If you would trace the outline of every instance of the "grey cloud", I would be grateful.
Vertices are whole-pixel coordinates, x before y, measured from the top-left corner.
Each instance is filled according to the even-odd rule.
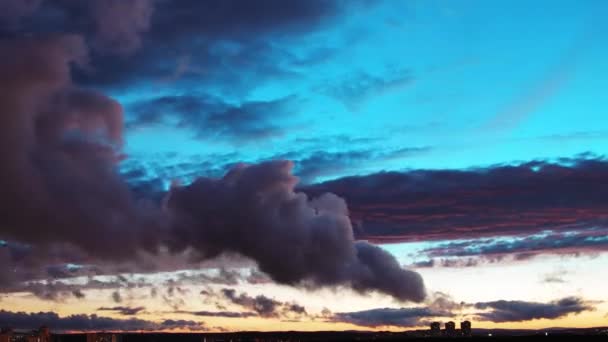
[[[143,330],[152,331],[178,329],[176,328],[191,330],[205,330],[204,324],[199,322],[183,320],[166,320],[159,323],[155,322],[137,319],[116,319],[92,315],[86,315],[82,314],[60,317],[57,313],[51,312],[28,313],[22,312],[15,312],[0,310],[0,321],[13,328],[26,330],[33,329],[43,326],[52,327],[53,331],[102,331],[106,330],[113,331],[138,331]]]
[[[122,306],[116,306],[112,307],[101,307],[96,310],[99,311],[110,311],[117,312],[124,316],[130,316],[135,315],[145,310],[145,307],[141,306],[136,307]]]
[[[135,116],[128,124],[131,128],[157,124],[170,125],[192,132],[195,137],[206,140],[221,139],[237,142],[241,141],[264,140],[279,136],[284,134],[284,127],[279,126],[279,121],[296,113],[295,98],[289,97],[266,101],[253,101],[233,104],[225,102],[221,99],[202,94],[200,95],[168,95],[152,99],[139,101],[131,106]]]
[[[537,319],[554,319],[567,316],[571,314],[578,314],[582,312],[595,310],[591,303],[578,297],[567,297],[562,299],[546,303],[518,301],[508,301],[504,300],[488,302],[481,302],[474,304],[474,308],[484,310],[491,310],[488,312],[480,312],[476,314],[480,319],[495,322],[514,322],[527,321]]]
[[[360,311],[335,313],[330,320],[337,322],[342,322],[354,324],[360,326],[375,327],[386,326],[409,327],[416,327],[426,325],[426,319],[437,317],[448,317],[452,315],[448,312],[436,311],[429,308],[419,307],[421,308],[383,308]]]
[[[355,241],[346,206],[342,199],[332,194],[325,194],[310,201],[305,194],[293,191],[298,179],[291,174],[292,163],[285,161],[273,161],[249,166],[241,165],[232,169],[221,179],[200,178],[188,186],[172,188],[166,202],[175,223],[172,247],[180,250],[187,247],[195,248],[204,257],[212,257],[227,252],[237,252],[256,261],[260,270],[279,283],[314,287],[323,286],[348,285],[361,292],[376,290],[401,300],[422,301],[425,296],[424,284],[419,274],[401,268],[392,255],[378,247],[362,241]]]
[[[185,311],[182,310],[178,311],[174,311],[174,313],[185,314],[204,317],[214,317],[235,318],[244,318],[256,316],[258,315],[256,313],[248,312],[223,311]]]
[[[122,55],[130,55],[142,46],[142,39],[141,35],[149,29],[152,16],[154,9],[154,0],[95,0],[90,3],[90,7],[91,15],[96,27],[96,45],[104,51],[108,51]]]

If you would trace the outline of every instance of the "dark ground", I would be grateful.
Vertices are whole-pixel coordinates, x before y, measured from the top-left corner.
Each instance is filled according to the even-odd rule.
[[[177,341],[181,342],[240,341],[366,341],[390,341],[407,340],[411,341],[418,340],[434,341],[457,340],[510,341],[552,341],[561,340],[576,341],[581,340],[608,341],[608,329],[603,328],[587,329],[549,330],[547,336],[544,331],[529,331],[479,330],[473,332],[474,337],[428,337],[426,331],[404,332],[395,333],[391,332],[250,332],[228,333],[193,333],[189,334],[155,333],[134,333],[116,334],[116,342],[162,342]],[[58,335],[53,335],[53,342],[83,342],[87,341],[85,334]],[[493,336],[488,336],[491,332]]]

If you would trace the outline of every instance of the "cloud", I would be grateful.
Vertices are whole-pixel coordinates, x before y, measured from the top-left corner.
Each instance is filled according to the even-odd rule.
[[[378,163],[412,157],[431,152],[432,147],[407,147],[394,150],[383,151],[367,149],[359,149],[336,152],[322,151],[316,151],[303,155],[292,153],[280,157],[287,157],[294,160],[295,164],[295,172],[301,179],[303,183],[310,184],[324,177],[339,176],[354,170],[363,170]]]
[[[77,289],[72,291],[73,296],[77,298],[78,299],[82,299],[86,297],[84,293],[79,289]]]
[[[112,311],[117,312],[122,315],[125,316],[129,316],[136,315],[142,311],[146,308],[142,306],[135,307],[121,306],[115,306],[113,307],[101,307],[96,310],[99,311]]]
[[[331,82],[327,82],[330,83],[319,88],[320,91],[327,94],[344,103],[347,108],[351,111],[356,111],[368,101],[385,93],[402,89],[403,87],[411,85],[415,80],[409,71],[397,70],[387,70],[385,75],[380,76],[362,72],[348,76],[340,80],[336,85]]]
[[[389,326],[404,327],[416,327],[426,325],[426,320],[430,318],[439,317],[451,317],[451,312],[437,311],[429,308],[421,307],[414,308],[381,308],[361,311],[336,313],[331,317],[331,321],[349,323],[360,326],[373,327]]]
[[[462,302],[458,303],[445,294],[437,292],[430,296],[426,306],[405,308],[381,308],[351,312],[345,312],[326,315],[329,321],[351,323],[359,326],[374,327],[388,326],[405,327],[414,327],[425,326],[431,321],[443,318],[450,318],[462,315],[463,310],[469,311],[471,309],[478,310],[471,313],[478,320],[500,323],[507,322],[520,322],[538,319],[555,319],[582,312],[595,310],[591,302],[578,297],[568,297],[546,303],[521,301],[514,300],[510,301],[502,300],[470,304]]]
[[[295,0],[288,4],[277,0],[266,0],[253,2],[229,2],[214,0],[195,1],[191,0],[176,2],[162,0],[156,2],[148,24],[146,20],[148,12],[140,10],[133,4],[128,5],[134,8],[130,24],[111,29],[110,39],[120,37],[124,40],[118,46],[142,46],[137,52],[137,59],[123,58],[102,59],[94,55],[96,72],[80,75],[79,79],[87,84],[119,86],[159,80],[175,73],[175,66],[168,62],[188,56],[190,66],[180,73],[180,84],[205,84],[214,89],[222,89],[232,94],[247,92],[270,77],[294,77],[293,66],[306,61],[314,62],[313,56],[295,56],[285,51],[272,41],[286,35],[296,37],[321,29],[335,17],[356,4],[318,0]],[[92,37],[99,36],[99,32],[91,32]],[[78,27],[77,32],[85,31],[84,27]],[[93,19],[101,16],[97,10]],[[63,8],[59,11],[72,12]],[[128,34],[118,36],[123,31]],[[122,13],[119,18],[127,17]],[[146,32],[142,39],[141,32]]]
[[[289,116],[294,110],[294,98],[289,97],[266,101],[253,101],[236,104],[229,104],[217,98],[201,95],[183,95],[171,96],[167,95],[149,100],[143,100],[136,103],[132,106],[136,116],[128,125],[132,128],[153,125],[172,126],[192,132],[196,138],[207,140],[215,140],[220,139],[238,142],[268,139],[283,135],[285,128],[278,126],[278,118]]]
[[[71,83],[70,65],[86,63],[86,48],[81,36],[67,35],[39,39],[31,38],[0,42],[0,54],[11,57],[0,60],[0,72],[7,77],[0,89],[3,95],[0,99],[0,112],[5,113],[0,120],[0,153],[2,160],[0,171],[0,184],[11,196],[5,197],[0,208],[1,237],[42,246],[57,243],[68,243],[83,249],[91,254],[108,259],[119,259],[132,256],[134,250],[143,249],[144,239],[155,239],[153,231],[155,224],[148,215],[153,214],[134,201],[127,185],[115,171],[122,144],[122,108],[117,102],[100,93],[79,88]],[[121,235],[121,244],[117,245],[115,237]],[[145,225],[148,233],[139,230]]]
[[[132,54],[142,46],[142,35],[150,28],[152,16],[154,9],[154,0],[93,0],[85,2],[79,1],[6,0],[5,0],[0,5],[0,24],[4,21],[5,27],[0,26],[0,34],[3,27],[7,34],[17,35],[22,34],[62,34],[68,32],[83,36],[95,50],[105,55],[110,54],[124,57]],[[25,23],[19,25],[19,19],[28,16],[32,18]]]
[[[203,257],[212,257],[227,252],[237,252],[256,261],[260,269],[278,283],[316,287],[321,286],[349,285],[356,290],[363,292],[374,290],[390,295],[400,300],[421,301],[425,295],[423,281],[419,274],[401,268],[393,256],[379,247],[360,241],[355,241],[346,206],[342,199],[332,194],[325,194],[311,200],[304,194],[293,191],[298,179],[291,174],[292,163],[285,161],[275,161],[252,165],[240,165],[232,169],[222,179],[199,178],[190,185],[172,188],[166,201],[167,207],[173,217],[175,228],[170,245],[179,250],[189,247],[194,248]]]
[[[259,295],[255,297],[248,296],[247,294],[243,293],[237,296],[235,290],[231,289],[224,288],[222,290],[222,294],[233,303],[253,311],[259,315],[263,317],[274,317],[278,315],[277,309],[283,304],[276,300],[267,297],[263,295]]]
[[[537,319],[554,319],[566,316],[572,314],[577,314],[586,311],[592,311],[594,308],[591,303],[578,297],[568,297],[547,303],[517,301],[507,301],[503,300],[488,302],[481,302],[474,304],[474,308],[482,310],[492,310],[488,312],[481,312],[477,313],[478,319],[495,322],[516,322],[527,321]]]
[[[421,251],[429,257],[458,257],[479,256],[491,259],[511,255],[520,260],[531,258],[539,254],[552,254],[593,253],[608,250],[608,239],[606,235],[608,229],[600,229],[593,228],[560,232],[547,231],[536,234],[505,239],[497,238],[470,240],[446,243]]]
[[[41,326],[45,326],[52,327],[53,331],[157,331],[177,329],[184,330],[205,330],[204,324],[199,322],[182,320],[166,320],[159,323],[155,322],[137,319],[116,319],[98,316],[94,314],[90,315],[80,314],[61,317],[56,313],[52,312],[27,313],[23,312],[13,312],[0,310],[0,321],[4,324],[13,328],[25,330],[37,328]]]
[[[381,242],[428,240],[445,240],[539,233],[544,230],[563,231],[595,227],[606,227],[608,222],[604,212],[608,197],[608,171],[608,162],[600,158],[579,158],[575,159],[563,159],[555,163],[535,161],[512,166],[496,166],[485,168],[465,170],[417,170],[401,172],[382,172],[366,176],[348,177],[306,187],[301,190],[313,196],[329,191],[346,199],[348,203],[352,220],[363,223],[358,237]]]
[[[262,317],[297,317],[307,315],[306,308],[294,302],[282,302],[263,295],[258,295],[254,297],[244,293],[237,294],[234,289],[224,288],[221,291],[221,295],[232,303],[251,311]]]
[[[0,32],[1,34],[3,29],[13,29],[18,27],[20,19],[31,14],[36,11],[42,2],[42,0],[3,0],[0,4]]]
[[[557,270],[557,271],[545,274],[542,280],[543,283],[551,283],[562,284],[567,282],[564,278],[568,273],[567,271],[563,270]]]
[[[112,300],[116,303],[121,303],[122,301],[122,296],[121,296],[119,291],[114,291],[111,296]]]
[[[119,170],[124,142],[123,109],[117,102],[101,93],[75,84],[72,80],[72,69],[84,69],[96,61],[87,50],[86,34],[14,37],[0,42],[0,54],[10,57],[0,60],[0,71],[8,80],[0,85],[0,134],[0,186],[7,192],[0,206],[0,238],[11,243],[9,248],[1,247],[0,262],[8,268],[37,258],[33,264],[58,277],[64,277],[60,268],[46,268],[50,265],[72,262],[100,265],[111,264],[149,271],[159,267],[154,260],[166,242],[174,255],[190,251],[187,257],[198,262],[225,254],[239,254],[258,263],[261,271],[278,283],[315,288],[321,286],[349,286],[360,292],[379,291],[401,300],[421,301],[425,295],[423,282],[419,274],[401,268],[393,256],[375,245],[355,240],[345,203],[340,197],[328,194],[309,200],[305,194],[293,191],[298,179],[291,174],[292,163],[284,161],[268,162],[249,166],[239,165],[233,168],[221,179],[199,178],[191,185],[173,187],[162,203],[136,198]],[[275,103],[253,102],[243,106],[230,108],[206,118],[206,124],[218,132],[228,125],[246,135],[262,132],[252,122]],[[64,290],[58,291],[39,284],[50,296],[80,289],[53,283]],[[82,10],[83,3],[67,1],[48,6],[70,6],[76,12]],[[16,283],[28,277],[20,270],[6,282]],[[112,297],[115,302],[121,302],[120,292],[115,291]],[[142,2],[133,0],[128,6],[147,6]],[[280,11],[292,13],[295,3]],[[246,115],[254,115],[253,120],[240,121]],[[133,23],[139,33],[140,23]],[[139,7],[132,11],[146,11]],[[124,34],[125,27],[117,27]],[[272,6],[283,6],[272,1]]]
[[[213,317],[234,318],[246,318],[256,316],[258,315],[256,313],[248,312],[223,311],[185,311],[182,310],[178,311],[174,311],[174,313],[183,314],[187,314],[196,316],[207,317]]]
[[[154,0],[95,0],[90,3],[90,10],[96,29],[96,44],[100,49],[122,55],[129,55],[141,47],[142,43],[141,34],[150,28],[150,23],[154,9]]]

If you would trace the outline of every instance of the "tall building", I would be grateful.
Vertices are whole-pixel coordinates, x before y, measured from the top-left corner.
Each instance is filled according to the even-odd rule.
[[[454,336],[456,332],[456,326],[454,322],[452,321],[448,321],[450,322],[445,323],[445,334],[448,336]]]
[[[460,323],[460,326],[461,332],[463,336],[470,336],[472,335],[471,326],[471,322],[467,320]]]
[[[441,325],[440,322],[432,322],[430,325],[430,331],[432,336],[439,336],[441,331],[440,330]]]

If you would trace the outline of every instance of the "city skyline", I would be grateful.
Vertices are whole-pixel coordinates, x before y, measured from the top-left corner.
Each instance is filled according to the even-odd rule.
[[[5,195],[0,203],[0,327],[29,330],[47,326],[54,332],[117,331],[178,332],[299,331],[404,331],[429,329],[432,322],[472,322],[473,329],[531,329],[608,327],[608,275],[601,271],[608,265],[608,124],[606,113],[608,81],[608,27],[602,16],[608,8],[602,0],[519,1],[263,0],[0,0],[0,187]]]

